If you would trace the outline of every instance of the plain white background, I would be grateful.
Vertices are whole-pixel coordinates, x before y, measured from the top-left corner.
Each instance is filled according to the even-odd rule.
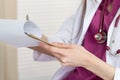
[[[75,14],[76,11],[78,6],[79,6],[79,0],[17,0],[17,16],[19,20],[25,20],[26,18],[26,14],[28,14],[30,18],[30,20],[34,21],[38,26],[44,34],[48,36],[56,33],[62,23],[66,19],[70,16],[74,14]],[[32,57],[32,50],[25,48],[19,48],[18,51],[18,64],[19,80],[49,80],[56,70],[60,67],[60,63],[56,61],[50,62],[35,62]]]

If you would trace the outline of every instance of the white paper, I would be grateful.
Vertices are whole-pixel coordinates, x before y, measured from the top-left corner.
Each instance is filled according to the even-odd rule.
[[[34,35],[40,38],[41,38],[42,35],[39,29],[33,22],[29,21],[25,21],[11,20],[6,20],[0,19],[0,41],[3,42],[7,43],[8,44],[12,45],[16,47],[26,47],[37,46],[39,41],[36,40],[27,36],[24,32],[26,32]]]

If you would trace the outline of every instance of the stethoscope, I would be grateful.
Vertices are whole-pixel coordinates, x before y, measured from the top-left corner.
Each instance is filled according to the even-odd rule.
[[[94,36],[95,39],[97,43],[101,44],[107,41],[107,35],[105,31],[103,29],[104,20],[104,16],[105,10],[107,6],[107,0],[105,0],[104,4],[101,15],[100,21],[99,30]],[[115,27],[117,27],[120,20],[120,13],[116,19],[115,23]],[[112,54],[110,50],[110,47],[108,46],[106,46],[106,50]],[[120,53],[120,49],[118,49],[115,54],[115,55]]]
[[[96,42],[101,44],[105,42],[106,42],[107,38],[107,34],[106,33],[103,29],[104,23],[104,16],[105,10],[107,6],[107,0],[105,0],[102,11],[100,19],[99,30],[94,36],[94,38],[96,41]],[[120,15],[119,15],[116,20],[115,27],[117,27],[120,17]]]
[[[107,6],[107,0],[105,0],[104,4],[101,15],[100,20],[99,30],[94,36],[94,38],[98,44],[99,42],[100,44],[105,42],[107,39],[107,35],[105,31],[103,29],[104,20],[104,16],[105,10]]]

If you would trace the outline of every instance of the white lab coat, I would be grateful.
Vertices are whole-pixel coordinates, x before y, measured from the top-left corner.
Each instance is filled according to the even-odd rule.
[[[57,42],[72,43],[81,45],[84,38],[86,32],[93,17],[96,11],[102,0],[81,0],[80,3],[80,5],[75,15],[66,20],[59,31],[54,36],[50,37],[48,37],[49,41],[52,42]],[[120,14],[120,7],[117,13],[114,18],[114,19],[111,24],[108,31],[107,44],[111,49],[108,51],[106,51],[106,63],[110,64],[116,67],[116,70],[114,80],[119,80],[120,78],[120,54],[117,54],[116,56],[116,52],[120,47],[120,20],[117,27],[115,29],[115,25],[116,19]],[[51,80],[61,80],[68,75],[70,71],[74,70],[74,67],[61,67],[55,74]],[[52,57],[38,52],[36,51],[34,51],[34,59],[37,61],[44,61],[53,60],[56,59]]]

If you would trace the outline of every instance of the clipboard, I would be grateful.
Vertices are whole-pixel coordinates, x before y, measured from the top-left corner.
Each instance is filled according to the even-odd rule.
[[[25,32],[26,35],[32,38],[42,42],[48,45],[52,46],[56,47],[55,46],[48,42],[39,38],[36,36],[32,34],[28,34],[30,33]]]

